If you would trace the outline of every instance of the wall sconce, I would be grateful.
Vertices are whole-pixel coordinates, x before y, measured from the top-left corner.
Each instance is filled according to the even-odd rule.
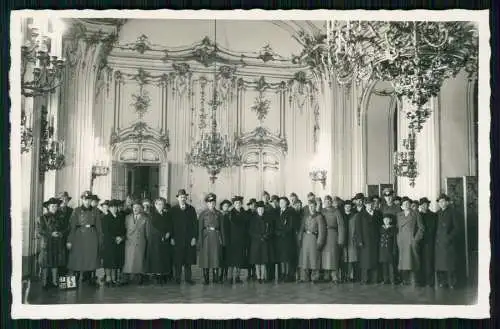
[[[54,132],[55,128],[53,115],[48,118],[48,113],[46,107],[42,106],[41,130],[40,141],[40,153],[39,170],[40,178],[43,179],[45,172],[63,169],[65,162],[64,149],[65,145],[64,141],[56,140],[54,137]]]
[[[315,168],[316,169],[312,169],[309,174],[310,179],[314,182],[319,182],[322,184],[323,188],[324,189],[326,185],[327,170],[323,169],[319,169]]]
[[[94,180],[98,177],[100,176],[104,176],[108,175],[110,170],[109,166],[103,165],[101,161],[101,164],[97,164],[92,166],[91,182],[90,187],[90,191],[92,192]]]
[[[99,144],[99,139],[97,139],[95,145],[94,154],[96,159],[92,167],[90,187],[90,190],[92,193],[94,181],[97,177],[102,176],[106,176],[110,173],[109,161],[102,159],[107,159],[108,157],[106,150],[101,146]]]

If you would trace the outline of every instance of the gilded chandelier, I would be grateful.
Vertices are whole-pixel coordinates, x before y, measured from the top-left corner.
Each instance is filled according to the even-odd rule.
[[[54,50],[54,46],[51,42],[50,38],[42,33],[38,27],[33,27],[29,30],[31,35],[26,44],[21,47],[21,92],[24,97],[33,97],[45,95],[53,92],[62,84],[63,80],[65,63],[64,60],[55,55]],[[32,72],[31,80],[27,81],[25,77],[27,70],[29,64],[34,65]]]
[[[208,103],[211,109],[211,123],[210,130],[202,132],[201,138],[194,146],[186,156],[186,162],[191,165],[206,168],[210,176],[210,180],[213,185],[222,169],[239,165],[240,161],[240,157],[235,146],[233,147],[229,140],[227,135],[223,135],[218,131],[216,115],[216,111],[222,103],[219,99],[217,91],[217,71],[215,67],[214,73],[213,90],[212,100]]]

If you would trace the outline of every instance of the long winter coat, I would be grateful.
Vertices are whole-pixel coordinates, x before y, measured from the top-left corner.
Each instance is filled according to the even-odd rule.
[[[100,267],[100,257],[99,253],[102,240],[102,235],[101,220],[102,214],[98,209],[91,207],[86,208],[82,206],[75,209],[70,218],[70,230],[67,241],[72,245],[69,253],[68,262],[68,269],[74,271],[93,271]]]
[[[244,266],[247,262],[246,249],[249,242],[248,229],[249,222],[248,219],[249,215],[246,211],[242,209],[239,211],[232,209],[228,220],[224,225],[226,233],[225,237],[226,241],[226,266],[240,267]]]
[[[144,273],[146,242],[146,225],[149,218],[146,214],[142,213],[135,215],[133,213],[126,216],[125,221],[126,233],[125,250],[125,254],[123,270],[124,273],[136,274],[140,274]]]
[[[46,213],[40,217],[37,223],[38,224],[37,231],[38,236],[41,240],[42,247],[40,251],[39,264],[41,268],[57,268],[66,266],[67,258],[66,240],[68,232],[68,223],[64,217],[59,213],[51,214],[53,213]],[[52,236],[53,232],[58,232],[60,235],[56,237]]]
[[[344,219],[340,210],[332,207],[322,209],[322,213],[325,220],[326,228],[326,241],[322,251],[322,257],[321,268],[327,270],[338,270],[340,263],[340,261],[342,246],[345,242],[346,232],[345,234]]]
[[[273,230],[274,226],[271,217],[264,212],[263,216],[259,216],[256,212],[250,220],[249,229],[250,240],[249,261],[250,264],[264,264],[268,263],[270,258],[269,256],[272,252],[273,247],[271,237],[274,233]]]
[[[212,210],[206,209],[200,212],[198,222],[198,227],[199,247],[200,251],[199,256],[199,265],[201,268],[214,269],[219,268],[222,263],[222,248],[225,243],[223,214],[219,211],[215,209]]]
[[[326,238],[326,225],[322,214],[318,212],[319,213],[310,214],[308,210],[308,215],[304,218],[299,231],[301,244],[299,259],[299,268],[315,270],[319,270],[321,266],[321,251],[324,246]]]
[[[107,215],[103,216],[102,220],[103,242],[103,246],[101,254],[103,262],[103,267],[109,269],[115,269],[122,268],[124,263],[125,245],[125,238],[126,234],[125,225],[125,217],[119,212],[115,218],[110,211]],[[116,240],[117,237],[121,237],[122,241],[118,244]]]
[[[183,210],[177,203],[168,211],[167,216],[170,216],[172,224],[172,233],[170,238],[174,240],[173,255],[173,260],[175,265],[189,265],[196,264],[197,257],[196,248],[196,244],[191,247],[191,240],[193,239],[198,240],[198,223],[196,211],[192,205],[186,204]]]
[[[437,213],[437,225],[435,245],[435,271],[452,271],[456,270],[458,241],[460,229],[460,222],[457,213],[452,208],[448,207],[444,210],[439,210]]]
[[[358,247],[358,251],[359,267],[362,269],[375,269],[378,265],[378,254],[379,230],[380,214],[375,210],[371,216],[365,209],[363,209],[355,215],[355,226],[354,237]]]
[[[420,213],[424,227],[424,232],[422,240],[420,246],[420,253],[421,265],[425,266],[425,268],[430,269],[434,269],[435,247],[437,217],[436,213],[429,211],[425,213]]]
[[[224,231],[220,233],[223,235],[225,239],[225,243],[222,247],[220,263],[220,267],[223,268],[228,267],[228,252],[229,252],[227,248],[227,237],[229,233],[228,230],[230,218],[230,211],[224,212],[225,211],[220,211],[222,216],[221,226]]]
[[[420,269],[418,248],[424,233],[424,228],[420,214],[416,211],[410,210],[407,216],[404,212],[400,212],[397,216],[397,221],[398,233],[397,237],[398,245],[398,270],[410,270],[414,271]]]
[[[284,210],[279,212],[279,216],[276,220],[275,224],[275,261],[280,262],[287,263],[292,261],[295,257],[297,251],[296,238],[295,227],[294,229],[295,220],[293,210],[288,207]]]
[[[145,270],[147,273],[160,274],[169,272],[171,268],[171,259],[170,255],[171,253],[170,236],[172,228],[168,217],[165,212],[159,213],[156,209],[152,209],[152,214],[146,225],[146,240],[145,263]]]
[[[272,233],[270,236],[271,246],[269,254],[269,259],[268,263],[275,263],[279,262],[277,257],[278,243],[277,237],[276,234],[276,227],[278,226],[278,222],[280,219],[280,209],[278,208],[274,208],[273,206],[269,206],[265,211],[268,217],[271,222],[272,228]]]
[[[397,229],[394,225],[387,226],[383,225],[380,227],[379,250],[379,262],[387,264],[396,264],[397,236]]]
[[[344,261],[348,263],[354,263],[358,262],[358,249],[354,233],[355,233],[356,219],[356,212],[352,211],[348,214],[343,214],[346,231],[346,244],[344,248]]]

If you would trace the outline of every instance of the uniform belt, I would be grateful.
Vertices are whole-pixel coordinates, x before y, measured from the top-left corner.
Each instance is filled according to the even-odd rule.
[[[94,225],[87,224],[85,225],[78,225],[75,227],[80,228],[93,228],[96,226]]]
[[[318,233],[316,232],[306,230],[305,233],[307,234],[318,235]]]
[[[212,231],[218,231],[218,229],[214,227],[205,227],[205,230]]]

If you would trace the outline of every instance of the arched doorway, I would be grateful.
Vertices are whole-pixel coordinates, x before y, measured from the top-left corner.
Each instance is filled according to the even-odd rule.
[[[393,92],[393,88],[389,82],[381,81],[377,81],[372,83],[366,90],[361,110],[361,115],[363,135],[362,141],[363,147],[363,159],[365,172],[366,186],[366,193],[369,195],[380,195],[383,188],[390,186],[395,189],[397,185],[397,179],[394,174],[393,170],[394,160],[394,154],[398,147],[398,121],[397,100]]]

